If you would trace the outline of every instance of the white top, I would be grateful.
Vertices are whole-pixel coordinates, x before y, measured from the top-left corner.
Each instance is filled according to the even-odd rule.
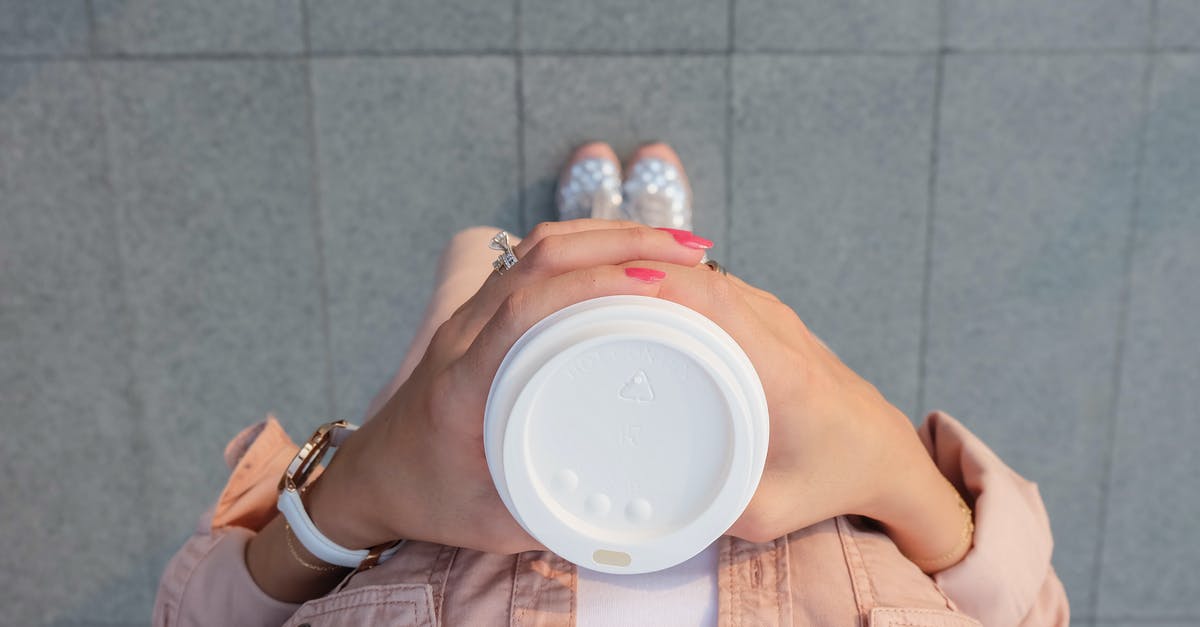
[[[578,568],[577,609],[577,627],[595,627],[649,625],[694,625],[704,627],[717,627],[718,596],[717,577],[719,558],[718,542],[714,542],[694,557],[673,567],[658,572],[631,575],[603,573],[584,568]]]

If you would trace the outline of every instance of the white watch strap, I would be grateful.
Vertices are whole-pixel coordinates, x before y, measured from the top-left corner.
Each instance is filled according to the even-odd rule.
[[[352,550],[342,547],[325,536],[315,525],[306,511],[298,490],[287,488],[280,491],[277,505],[300,542],[309,552],[322,561],[327,563],[350,568],[357,568],[369,555],[369,549]],[[351,432],[358,427],[349,426],[334,431],[331,435],[331,448],[340,445]],[[381,562],[391,557],[401,546],[397,545],[381,553],[379,560]]]

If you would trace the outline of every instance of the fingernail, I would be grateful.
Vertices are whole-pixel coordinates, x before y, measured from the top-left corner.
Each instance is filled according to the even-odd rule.
[[[639,267],[626,267],[625,274],[630,277],[648,283],[655,283],[660,281],[667,276],[665,272],[651,268]]]
[[[677,242],[689,248],[706,250],[712,248],[714,244],[711,240],[698,236],[689,231],[664,227],[654,227],[660,230],[671,234]]]

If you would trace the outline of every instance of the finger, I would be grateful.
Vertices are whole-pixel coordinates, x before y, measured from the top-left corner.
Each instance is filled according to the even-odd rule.
[[[506,296],[516,290],[549,277],[588,267],[620,264],[636,260],[651,260],[669,264],[692,266],[699,262],[710,242],[693,236],[636,225],[628,228],[593,229],[557,234],[545,235],[521,257],[516,265],[501,276],[492,276],[470,302],[469,322],[464,321],[466,330],[480,328],[492,315]]]
[[[547,235],[530,248],[512,271],[499,279],[510,282],[514,288],[551,276],[596,265],[612,265],[635,260],[652,260],[670,264],[691,266],[697,264],[712,243],[702,238],[675,235],[667,231],[643,226],[628,228],[584,230],[570,233]]]
[[[773,363],[771,352],[777,347],[789,331],[789,324],[800,319],[785,305],[759,296],[742,289],[729,276],[713,271],[706,266],[680,268],[675,266],[668,266],[652,261],[636,262],[636,264],[667,271],[657,296],[685,306],[700,313],[714,322],[733,337],[755,364]]]
[[[661,278],[646,277],[638,278],[638,271],[628,267],[607,265],[591,267],[554,276],[516,290],[506,296],[460,359],[452,367],[453,375],[471,386],[478,386],[480,381],[490,381],[494,376],[503,357],[519,337],[535,323],[554,312],[575,303],[597,297],[621,294],[651,296],[657,295]],[[657,265],[682,270],[682,266]],[[660,269],[659,274],[667,272]]]
[[[547,221],[537,224],[520,243],[513,249],[519,260],[531,249],[547,236],[556,235],[561,235],[589,230],[606,229],[625,229],[643,227],[645,226],[631,221],[584,218],[566,221]]]
[[[739,338],[739,333],[758,335],[762,333],[762,324],[756,308],[752,306],[752,300],[764,300],[752,291],[743,288],[735,277],[717,272],[705,265],[681,268],[666,265],[654,260],[637,261],[636,264],[665,271],[667,275],[662,282],[658,297],[684,305],[708,317],[734,336]]]

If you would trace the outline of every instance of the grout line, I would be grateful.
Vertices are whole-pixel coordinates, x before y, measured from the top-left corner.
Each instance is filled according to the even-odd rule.
[[[724,167],[725,189],[724,234],[726,263],[732,263],[734,250],[733,239],[733,215],[734,207],[733,188],[734,184],[733,175],[734,129],[733,119],[734,97],[734,76],[733,67],[734,57],[736,0],[727,0],[727,47],[725,57],[725,134]]]
[[[831,47],[827,48],[784,48],[763,46],[763,47],[735,48],[732,52],[737,55],[756,56],[786,56],[805,57],[838,56],[879,57],[890,56],[901,56],[906,57],[927,55],[937,50],[931,49],[860,49]]]
[[[803,50],[785,49],[716,50],[710,51],[658,49],[627,51],[581,50],[530,50],[526,51],[503,49],[394,51],[363,50],[357,51],[325,51],[262,53],[224,52],[67,54],[39,53],[24,54],[14,53],[0,54],[0,62],[59,61],[145,61],[162,62],[185,61],[282,61],[312,59],[377,58],[392,59],[415,59],[431,57],[492,57],[511,58],[515,55],[526,57],[599,57],[624,58],[655,57],[669,55],[684,58],[708,58],[729,56],[771,56],[805,58],[814,57],[901,57],[924,56],[934,52],[946,55],[1012,56],[1031,55],[1070,56],[1105,54],[1144,54],[1148,52],[1161,53],[1200,54],[1200,47],[1166,46],[1152,49],[1144,48],[1046,49],[978,50],[962,50],[947,48],[935,50],[861,50],[832,48]]]
[[[929,172],[927,178],[927,206],[925,222],[925,248],[920,309],[920,324],[917,357],[917,391],[914,417],[919,421],[925,411],[926,398],[927,352],[929,337],[929,309],[931,294],[934,237],[935,231],[937,175],[939,166],[938,146],[940,141],[941,109],[945,69],[945,48],[940,46],[935,62],[934,96],[932,106],[931,140],[929,156]],[[946,37],[946,0],[940,0],[939,5],[938,37],[939,45],[944,44]]]
[[[522,0],[514,0],[515,43],[513,57],[515,69],[515,79],[514,84],[517,119],[516,140],[518,165],[517,166],[517,225],[522,238],[529,232],[529,219],[527,215],[525,182],[526,178],[525,114],[524,89],[524,55],[521,50],[523,42],[523,31],[521,26],[522,10]]]
[[[1136,47],[1122,46],[1099,46],[1095,47],[1073,48],[1058,49],[1054,48],[981,48],[977,49],[946,47],[945,52],[949,54],[974,55],[1011,55],[1015,56],[1036,55],[1063,56],[1075,56],[1105,54],[1141,54],[1149,51],[1148,47],[1140,46]]]
[[[307,147],[310,172],[310,208],[317,264],[317,278],[320,304],[322,347],[324,358],[324,383],[327,416],[334,416],[338,410],[334,377],[328,270],[324,243],[324,225],[321,200],[320,167],[315,116],[315,94],[311,58],[306,56],[303,63],[305,84],[305,118],[307,137]],[[309,16],[306,2],[301,2],[301,12],[305,51],[309,50]]]
[[[1090,592],[1090,611],[1093,616],[1098,615],[1109,509],[1113,475],[1123,371],[1133,277],[1133,258],[1141,206],[1147,137],[1150,113],[1150,100],[1157,56],[1147,53],[1140,83],[1140,116],[1135,158],[1134,183],[1134,196],[1131,204],[1123,252],[1123,271],[1117,323],[1115,331],[1114,363],[1112,373],[1109,418],[1107,428],[1107,451],[1102,461],[1097,539],[1092,559],[1092,577]],[[1154,37],[1156,2],[1152,2],[1150,37]]]
[[[631,50],[613,50],[581,48],[577,49],[525,48],[519,52],[526,56],[555,57],[587,57],[591,56],[602,57],[655,57],[668,55],[682,57],[720,57],[727,54],[727,49],[690,49],[668,48],[651,48]]]
[[[13,53],[0,54],[0,62],[45,61],[83,61],[87,60],[141,62],[238,61],[301,61],[307,59],[345,59],[362,58],[409,59],[453,57],[489,57],[510,58],[513,53],[507,50],[466,50],[444,51],[431,50],[410,52],[386,52],[370,51],[336,52],[313,51],[309,52],[272,52],[254,53],[230,52],[148,53],[135,53],[113,52],[93,55],[75,54],[33,53],[29,54]]]

